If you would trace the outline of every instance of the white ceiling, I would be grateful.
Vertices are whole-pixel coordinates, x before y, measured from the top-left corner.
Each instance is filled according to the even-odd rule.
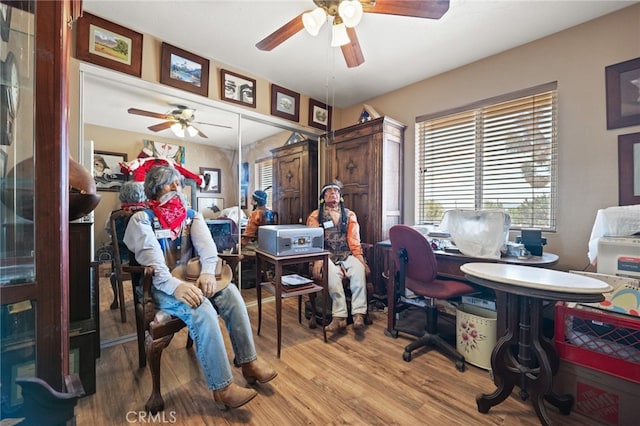
[[[329,47],[330,32],[326,25],[315,38],[303,30],[270,52],[261,51],[254,47],[256,43],[299,14],[314,7],[312,0],[210,0],[206,1],[186,0],[125,1],[83,0],[83,7],[86,11],[139,32],[145,33],[190,52],[216,61],[252,76],[260,77],[291,90],[338,107],[350,107],[374,97],[532,41],[631,5],[637,1],[590,0],[586,1],[517,1],[451,0],[449,11],[439,20],[424,19],[366,13],[356,29],[365,60],[364,65],[347,69],[340,49]],[[145,106],[142,101],[131,105],[131,97],[135,92],[121,96],[129,103],[113,107],[126,109],[133,106],[163,113],[169,111],[171,100],[158,95]],[[95,117],[89,111],[84,112],[86,122],[111,120],[109,108],[103,104]],[[158,122],[154,119],[126,114],[125,120],[133,120],[139,131]],[[230,117],[207,116],[206,105],[199,106],[196,120],[219,123]],[[99,100],[108,95],[117,103],[117,87],[107,86],[109,93],[95,93]],[[214,133],[213,126],[202,126],[205,133]],[[171,136],[171,131],[162,131],[163,136]]]

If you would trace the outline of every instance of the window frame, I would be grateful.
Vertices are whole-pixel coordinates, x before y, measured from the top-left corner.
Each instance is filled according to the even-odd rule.
[[[547,232],[557,232],[558,166],[558,96],[557,81],[490,98],[452,109],[416,117],[415,132],[415,216],[417,224],[436,224],[441,221],[436,217],[439,210],[449,210],[453,208],[475,209],[502,208],[517,214],[518,222],[512,223],[511,230],[537,228]],[[452,195],[445,195],[438,200],[438,189],[447,188],[448,183],[441,183],[446,178],[442,171],[454,166],[461,167],[460,182],[454,182],[453,172],[450,173]],[[512,191],[502,189],[504,184],[496,179],[520,179]],[[501,136],[493,127],[495,122],[503,126],[507,124],[511,125],[507,133]],[[499,206],[492,206],[491,198],[503,196],[508,207],[494,201]],[[525,195],[529,184],[531,200],[542,200],[542,205],[530,202]],[[519,154],[511,159],[505,153],[511,152],[515,147],[520,147]],[[456,190],[463,194],[459,199],[464,202],[463,207],[451,205],[458,203]],[[524,167],[527,160],[535,167],[526,171]],[[546,103],[536,106],[537,99],[543,99]],[[428,185],[436,179],[440,179],[440,184]],[[490,198],[484,184],[493,191]],[[517,174],[513,172],[518,164],[521,171]],[[542,149],[544,161],[538,161]],[[503,113],[500,109],[503,105],[507,107]],[[429,193],[437,195],[428,198]],[[532,104],[527,110],[527,102]],[[493,143],[494,149],[488,149]]]

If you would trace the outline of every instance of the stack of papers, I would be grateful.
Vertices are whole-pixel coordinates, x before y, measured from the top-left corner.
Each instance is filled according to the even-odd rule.
[[[303,276],[301,276],[297,274],[289,274],[291,275],[286,275],[281,277],[281,281],[284,286],[296,286],[308,284],[313,282],[313,280]]]

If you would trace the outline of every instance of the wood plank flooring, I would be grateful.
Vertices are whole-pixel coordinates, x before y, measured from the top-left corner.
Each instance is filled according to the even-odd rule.
[[[402,361],[403,348],[411,339],[407,337],[391,338],[383,334],[387,316],[382,312],[372,312],[374,324],[367,327],[363,338],[357,338],[350,326],[347,333],[331,336],[328,343],[323,342],[321,328],[309,329],[306,320],[298,324],[296,302],[293,297],[283,302],[283,330],[281,359],[276,359],[275,303],[263,304],[263,321],[261,335],[256,337],[257,307],[253,301],[248,309],[254,330],[255,342],[260,357],[273,365],[279,374],[271,383],[256,386],[259,396],[240,409],[222,410],[214,404],[193,351],[185,348],[187,336],[185,329],[178,334],[162,356],[162,387],[166,410],[152,418],[141,412],[152,387],[148,369],[138,369],[136,341],[131,341],[103,348],[97,364],[97,393],[80,399],[75,410],[77,425],[123,425],[133,423],[167,423],[185,425],[352,425],[539,425],[538,420],[530,403],[522,400],[515,394],[486,414],[477,413],[475,395],[496,389],[487,371],[469,365],[463,374],[456,370],[453,363],[436,351],[415,353],[412,362]],[[576,413],[562,417],[554,407],[547,407],[554,423],[561,425],[598,425],[595,421]],[[113,311],[108,311],[109,297],[102,298],[107,310],[101,320],[105,328],[111,317],[120,317]],[[247,386],[239,369],[234,369],[234,381],[242,386]],[[127,322],[132,326],[134,320],[132,310]],[[230,360],[234,356],[227,343]]]

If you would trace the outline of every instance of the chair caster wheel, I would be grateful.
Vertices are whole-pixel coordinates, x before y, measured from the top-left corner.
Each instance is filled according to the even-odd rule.
[[[465,368],[465,364],[464,361],[457,361],[455,365],[457,370],[460,372],[464,372]]]
[[[409,362],[410,362],[412,358],[411,353],[412,352],[405,351],[402,356],[404,361]]]

